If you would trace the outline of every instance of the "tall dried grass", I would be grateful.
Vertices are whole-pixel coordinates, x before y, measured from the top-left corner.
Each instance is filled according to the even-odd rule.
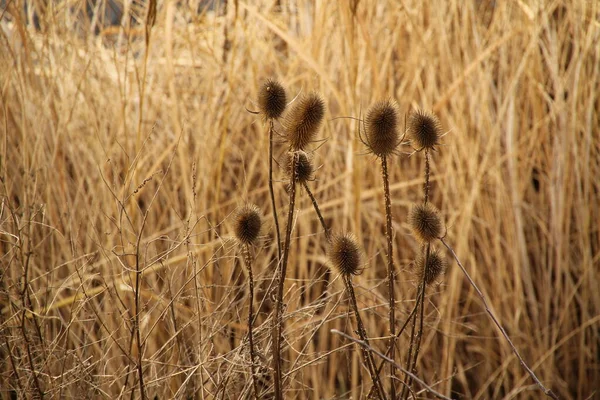
[[[327,122],[320,133],[328,140],[314,157],[320,168],[312,187],[325,219],[342,230],[353,231],[369,256],[367,269],[353,281],[370,343],[381,351],[387,344],[386,243],[379,168],[373,155],[364,155],[354,120],[374,101],[394,97],[402,114],[419,107],[435,112],[448,132],[431,165],[432,202],[442,209],[448,228],[448,239],[520,351],[542,381],[567,400],[597,397],[600,378],[600,117],[600,3],[592,1],[491,2],[283,1],[280,9],[268,1],[230,1],[225,12],[197,13],[197,2],[159,4],[148,48],[144,39],[145,5],[126,3],[123,27],[100,31],[75,14],[85,8],[85,2],[69,0],[38,8],[39,29],[25,22],[22,1],[8,1],[0,23],[0,307],[0,394],[7,399],[13,389],[25,397],[140,397],[139,368],[143,373],[145,398],[237,398],[252,391],[246,336],[246,271],[232,239],[235,206],[251,201],[269,213],[267,136],[261,119],[247,112],[263,79],[276,75],[291,94],[319,90],[327,101]],[[329,330],[352,332],[342,281],[327,272],[326,242],[309,198],[299,193],[285,292],[284,384],[289,398],[362,398],[371,382],[353,345]],[[442,284],[428,298],[417,376],[444,394],[465,398],[538,398],[542,396],[484,312],[478,297],[456,266],[451,266]],[[404,321],[414,304],[416,282],[410,268],[419,246],[408,233],[407,215],[422,186],[422,158],[402,156],[389,163],[395,257],[400,270],[396,284],[397,320]],[[253,257],[256,298],[254,342],[260,365],[269,366],[272,300],[264,295],[270,291],[277,253],[271,225]],[[285,182],[275,182],[279,210],[285,211]],[[263,394],[272,389],[271,372],[260,369]],[[283,143],[275,143],[276,158],[285,150]],[[398,348],[408,347],[409,338],[400,338]]]

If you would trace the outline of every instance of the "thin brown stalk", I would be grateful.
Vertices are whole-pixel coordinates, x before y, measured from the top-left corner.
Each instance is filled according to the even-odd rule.
[[[331,238],[331,229],[327,225],[321,212],[316,199],[313,194],[306,182],[303,182],[303,186],[311,201],[321,225],[324,231],[327,242],[330,242]]]
[[[283,379],[281,357],[281,347],[283,324],[283,292],[289,255],[296,194],[296,174],[297,152],[293,156],[292,169],[290,179],[288,216],[284,246],[282,259],[278,276],[278,283],[275,307],[275,312],[274,325],[272,330],[273,350],[274,384],[275,386],[275,400],[283,400],[283,393],[282,389]]]
[[[256,372],[256,358],[253,337],[253,308],[254,288],[254,284],[252,268],[252,259],[248,245],[244,244],[242,246],[243,257],[248,273],[248,282],[249,292],[248,296],[249,300],[248,325],[248,337],[251,362],[251,370],[254,394],[255,399],[258,400],[259,398],[258,386]]]
[[[392,224],[391,201],[389,186],[389,179],[386,156],[381,156],[382,175],[384,190],[384,195],[386,219],[386,225],[387,253],[388,263],[387,267],[388,279],[389,303],[389,332],[390,336],[389,340],[390,354],[391,359],[395,361],[395,344],[396,340],[395,331],[395,290],[394,286],[395,276],[395,271],[393,253]],[[395,387],[397,378],[396,375],[396,369],[390,364],[390,376],[391,396],[392,400],[396,398],[396,392]]]
[[[414,374],[416,371],[416,367],[422,339],[423,332],[424,316],[425,300],[426,278],[426,272],[424,272],[420,288],[419,296],[420,300],[420,313],[418,316],[419,323],[419,327],[416,334],[414,352],[412,360],[412,364],[409,370]],[[428,244],[425,249],[426,255],[424,266],[427,269],[427,261],[430,255],[431,246]],[[410,388],[413,379],[407,376],[407,387]]]
[[[396,339],[400,337],[419,308],[421,292],[419,290],[417,299],[413,308],[402,327],[395,333]],[[377,374],[380,374],[384,364],[386,360],[382,360],[377,368]],[[389,356],[391,349],[392,348],[388,345],[385,355]],[[405,385],[404,381],[401,382]],[[410,387],[407,388],[410,390]]]
[[[273,144],[274,124],[273,119],[269,119],[269,155],[268,153],[269,161],[269,182],[268,182],[272,208],[273,217],[275,226],[275,231],[277,243],[278,253],[277,263],[281,260],[282,255],[281,240],[280,228],[277,213],[276,203],[275,198],[273,186]]]
[[[344,275],[343,277],[347,292],[350,299],[351,306],[354,312],[357,323],[357,332],[363,342],[367,344],[369,343],[364,325],[360,316],[355,294],[349,275]],[[375,363],[372,352],[362,346],[362,352],[364,361],[368,368],[373,385],[373,386],[377,392],[378,398],[382,400],[386,398],[384,390],[379,376],[376,372]]]
[[[409,348],[406,364],[406,369],[414,373],[416,368],[418,355],[420,349],[420,345],[423,332],[423,323],[425,299],[425,292],[426,284],[425,279],[426,275],[424,272],[422,280],[417,290],[418,291],[416,308],[420,308],[420,313],[413,316]],[[425,162],[424,183],[423,187],[424,193],[424,206],[429,202],[430,183],[430,168],[429,149],[425,149]],[[403,387],[400,398],[405,399],[408,395],[407,388],[411,387],[412,379],[405,373],[405,380],[408,384]],[[426,253],[426,260],[424,264],[426,268],[431,246],[428,244],[424,250]],[[416,327],[419,320],[419,328]]]
[[[484,295],[475,283],[460,261],[452,247],[446,243],[445,239],[440,238],[441,243],[450,251],[453,257],[471,285],[483,302],[485,310],[492,321],[500,331],[503,336],[510,346],[513,352],[519,360],[519,361],[522,366],[534,381],[539,388],[543,391],[545,395],[553,399],[558,400],[559,398],[552,390],[545,387],[524,360],[503,327],[490,309]]]

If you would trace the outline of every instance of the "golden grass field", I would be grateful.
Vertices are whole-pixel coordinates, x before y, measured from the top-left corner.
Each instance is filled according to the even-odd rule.
[[[385,213],[379,164],[359,140],[357,119],[377,100],[395,99],[403,116],[418,107],[437,114],[446,134],[431,161],[431,202],[440,209],[447,227],[447,239],[529,366],[561,399],[600,399],[600,3],[593,0],[486,1],[280,1],[229,1],[225,9],[197,13],[197,2],[159,2],[153,27],[148,22],[146,2],[127,3],[121,27],[109,27],[82,17],[85,1],[37,2],[39,28],[27,23],[22,0],[4,2],[0,18],[0,398],[70,398],[227,399],[252,398],[247,340],[247,273],[232,231],[233,211],[248,201],[259,205],[266,222],[258,245],[253,248],[257,316],[254,329],[264,399],[273,391],[270,350],[273,300],[266,296],[278,259],[268,187],[268,135],[265,120],[245,110],[256,110],[257,90],[266,78],[278,78],[292,99],[297,93],[320,92],[328,106],[319,142],[312,146],[319,169],[311,186],[327,222],[337,232],[353,232],[363,250],[364,272],[353,279],[366,330],[375,349],[386,350],[387,309]],[[356,336],[342,280],[328,270],[325,239],[309,198],[298,189],[284,301],[283,385],[287,399],[365,399],[371,386],[358,346],[330,330],[334,329]],[[427,291],[423,339],[416,374],[436,390],[454,399],[540,399],[544,397],[487,315],[482,302],[448,253],[449,268],[440,283]],[[418,284],[412,266],[420,246],[408,232],[407,212],[422,196],[423,158],[406,145],[389,161],[396,267],[397,319],[403,323],[414,304]],[[286,183],[276,167],[275,188],[280,223],[285,226],[288,213]],[[399,341],[398,361],[402,361],[410,337],[406,333]],[[277,161],[287,147],[279,137],[274,146]],[[431,394],[414,385],[417,398],[432,398]],[[144,394],[140,394],[139,371],[143,374]]]

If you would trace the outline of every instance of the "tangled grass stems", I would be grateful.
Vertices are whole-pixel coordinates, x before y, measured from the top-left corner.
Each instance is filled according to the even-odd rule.
[[[378,351],[374,348],[370,346],[367,342],[352,337],[336,329],[331,329],[330,332],[341,336],[359,345],[370,352],[382,358],[384,362],[390,363],[393,367],[401,372],[405,373],[421,385],[426,391],[430,393],[437,398],[445,400],[452,400],[452,399],[438,392],[428,385],[422,380],[415,375],[398,364],[389,357]]]
[[[470,275],[464,267],[454,250],[443,238],[438,238],[441,242],[450,252],[459,267],[467,279],[482,301],[486,312],[494,324],[498,329],[509,344],[513,352],[518,359],[521,365],[534,381],[537,386],[541,389],[546,396],[555,400],[559,400],[559,397],[550,389],[545,387],[533,371],[525,361],[508,335],[505,330],[489,307],[485,297]]]

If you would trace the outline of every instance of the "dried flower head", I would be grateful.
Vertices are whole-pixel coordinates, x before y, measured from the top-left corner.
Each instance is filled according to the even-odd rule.
[[[427,264],[425,267],[425,261],[426,255],[422,251],[417,258],[415,264],[417,271],[420,282],[424,279],[426,285],[430,285],[436,281],[446,270],[447,265],[446,261],[439,251],[435,250],[431,250],[427,260]]]
[[[293,166],[294,154],[296,154],[296,182],[302,184],[313,179],[314,169],[311,157],[305,152],[301,150],[294,152],[286,152],[283,157],[282,164],[286,175],[291,181],[291,177]]]
[[[367,111],[365,122],[365,134],[366,144],[371,152],[379,157],[383,157],[393,153],[399,143],[398,122],[398,112],[396,104],[390,100],[378,102]]]
[[[260,88],[258,96],[258,103],[260,111],[267,119],[278,119],[283,113],[287,103],[287,99],[285,90],[281,84],[275,80],[269,78]]]
[[[433,149],[439,142],[441,135],[441,124],[435,115],[426,112],[422,110],[417,110],[409,115],[407,130],[408,128],[408,135],[414,143],[417,149]]]
[[[333,235],[328,251],[328,256],[333,268],[341,274],[345,276],[358,275],[360,271],[361,253],[358,245],[353,235],[349,234]]]
[[[422,243],[428,243],[442,236],[443,224],[438,210],[429,203],[424,205],[420,204],[413,207],[409,214],[409,223],[414,236]]]
[[[252,244],[257,240],[261,230],[262,225],[262,221],[259,208],[256,205],[248,204],[237,210],[235,217],[234,230],[236,238],[242,243],[248,245]]]
[[[325,105],[324,101],[318,93],[312,93],[297,100],[292,108],[286,117],[285,127],[286,127],[287,138],[290,143],[292,150],[304,150],[308,144],[314,140],[324,118],[325,112]]]

